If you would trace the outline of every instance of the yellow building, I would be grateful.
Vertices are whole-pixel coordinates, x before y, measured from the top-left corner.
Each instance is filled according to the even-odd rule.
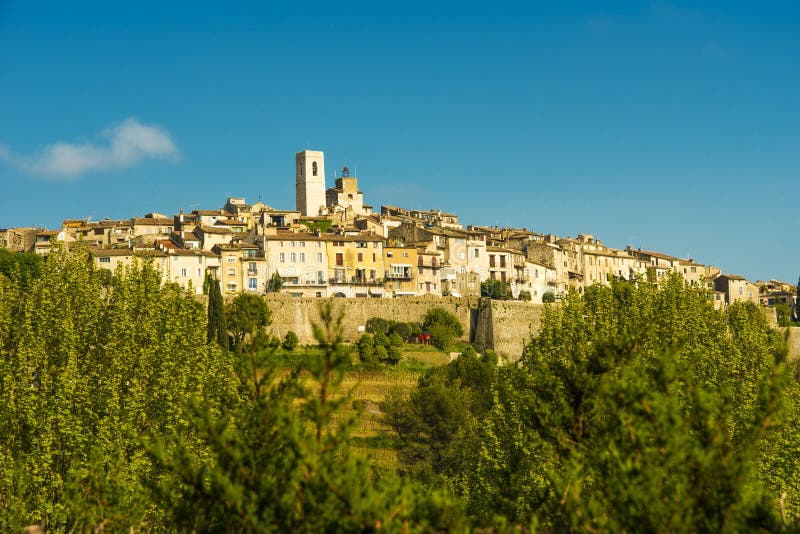
[[[384,261],[383,250],[385,239],[379,236],[368,234],[346,235],[324,234],[328,258],[329,272],[328,280],[331,294],[335,296],[354,297],[379,297],[384,295]]]
[[[418,259],[417,248],[414,246],[401,246],[385,246],[383,250],[383,257],[385,273],[385,288],[387,296],[405,296],[418,294],[418,272],[417,267]]]

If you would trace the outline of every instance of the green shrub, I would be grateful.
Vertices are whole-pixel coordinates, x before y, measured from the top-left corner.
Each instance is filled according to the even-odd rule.
[[[293,351],[297,346],[299,341],[298,337],[294,332],[290,330],[286,334],[283,341],[283,348],[288,351]]]

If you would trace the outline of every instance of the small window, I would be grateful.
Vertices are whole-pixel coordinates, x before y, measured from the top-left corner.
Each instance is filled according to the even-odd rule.
[[[182,277],[186,277],[187,275],[187,270],[186,268],[182,268],[181,271],[181,275]]]
[[[318,166],[317,162],[312,162],[312,174],[313,176],[317,176],[318,174]]]
[[[229,268],[228,271],[228,276],[235,276],[236,274],[236,269],[234,268]]]
[[[257,278],[249,278],[248,283],[248,285],[249,289],[254,290],[258,289],[257,288]]]
[[[305,263],[305,254],[303,253],[299,253],[299,262],[301,263]]]
[[[110,257],[101,257],[97,260],[101,263],[110,263]]]
[[[317,253],[316,257],[317,259],[317,263],[322,263],[323,261],[323,257],[322,253]]]
[[[285,261],[285,253],[279,253],[279,261],[280,263],[284,263]]]

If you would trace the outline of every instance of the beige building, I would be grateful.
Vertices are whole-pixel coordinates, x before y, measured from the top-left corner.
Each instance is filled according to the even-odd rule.
[[[252,292],[262,294],[266,294],[269,275],[269,271],[267,267],[267,262],[259,246],[254,243],[243,243],[217,245],[214,250],[219,254],[219,277],[222,290],[226,294],[234,294],[242,292]]]
[[[204,280],[207,272],[211,273],[214,278],[219,266],[219,256],[211,252],[202,250],[169,249],[166,254],[164,280],[176,284],[197,294],[202,294]]]
[[[526,278],[519,284],[520,290],[526,290],[530,292],[531,296],[531,302],[541,304],[543,295],[548,292],[559,298],[563,298],[564,294],[564,287],[559,287],[557,280],[557,275],[556,270],[544,265],[526,259],[525,266],[527,274]]]
[[[131,266],[136,262],[138,263],[148,261],[152,262],[153,266],[162,273],[162,283],[168,279],[167,274],[169,270],[167,254],[161,251],[136,252],[130,249],[92,249],[91,252],[96,267],[106,269],[115,273],[120,266]]]
[[[372,211],[371,206],[365,205],[363,201],[363,194],[358,188],[357,177],[350,175],[350,170],[346,165],[341,171],[341,176],[335,179],[335,187],[329,188],[326,193],[326,205],[329,213],[334,214],[340,214],[342,221],[351,221],[356,217],[364,217],[370,215]]]
[[[32,251],[36,239],[36,235],[39,230],[32,228],[11,228],[9,229],[0,229],[0,248],[4,248],[12,252],[27,252]]]
[[[328,297],[328,274],[329,270],[327,246],[324,238],[308,232],[297,232],[279,231],[256,238],[262,245],[266,258],[267,281],[277,272],[283,280],[283,286],[280,292],[287,293],[299,297]]]
[[[305,150],[296,154],[296,209],[304,216],[316,216],[320,214],[320,210],[325,208],[326,204],[325,193],[324,153],[320,151]]]
[[[417,263],[418,271],[418,294],[428,294],[436,296],[442,296],[443,264],[443,257],[441,252],[429,250],[421,246],[418,250],[418,259]]]
[[[68,244],[75,241],[74,237],[64,230],[54,230],[50,231],[44,230],[36,231],[32,252],[40,255],[45,256],[50,252],[54,243]]]
[[[224,226],[210,226],[202,225],[194,229],[194,234],[202,240],[202,249],[212,251],[215,247],[229,244],[236,234],[228,228]]]
[[[724,293],[725,299],[725,304],[729,305],[735,302],[750,302],[754,304],[759,304],[759,292],[757,286],[751,283],[741,276],[730,274],[723,274],[715,279],[715,290]]]
[[[170,235],[174,228],[174,220],[169,218],[155,217],[144,217],[142,218],[134,218],[130,219],[131,227],[131,237],[145,243],[150,243],[160,238]]]

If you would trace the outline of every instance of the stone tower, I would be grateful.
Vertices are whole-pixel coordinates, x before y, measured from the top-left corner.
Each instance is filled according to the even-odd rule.
[[[304,150],[296,154],[296,208],[304,216],[315,216],[319,215],[320,208],[325,208],[326,203],[325,192],[324,154],[320,151]]]

